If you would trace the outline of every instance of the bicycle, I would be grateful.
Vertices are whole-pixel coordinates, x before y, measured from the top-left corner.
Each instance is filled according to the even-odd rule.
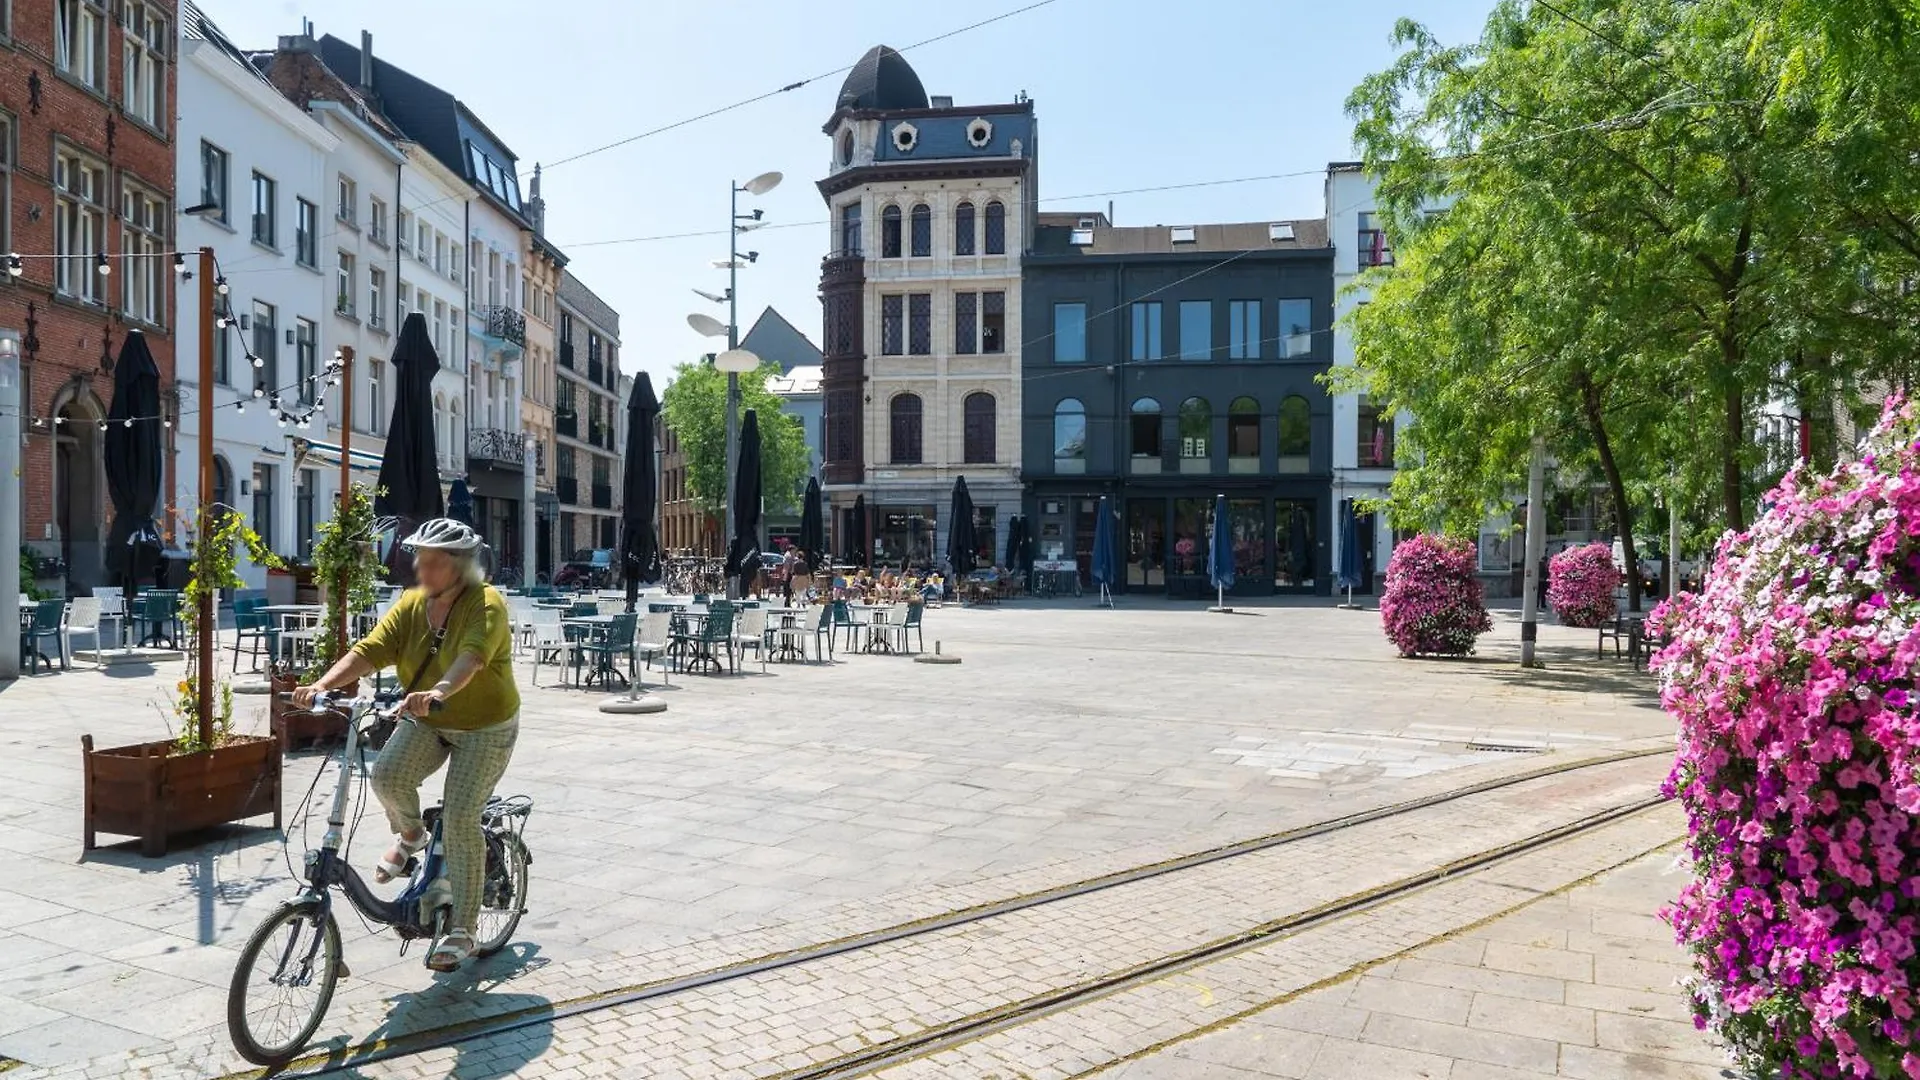
[[[313,712],[343,705],[351,712],[323,843],[305,856],[305,888],[261,923],[243,947],[229,987],[227,1021],[234,1046],[247,1061],[263,1066],[285,1065],[303,1050],[323,1020],[339,979],[347,974],[331,896],[337,888],[364,919],[396,931],[403,955],[414,940],[429,939],[430,949],[450,928],[452,892],[444,876],[441,807],[433,806],[422,814],[432,839],[422,853],[408,859],[405,889],[392,900],[380,899],[341,854],[349,839],[345,817],[358,752],[363,787],[366,781],[361,725],[371,717],[375,726],[399,721],[398,698],[362,696],[347,700],[325,693],[315,697]],[[530,857],[522,835],[534,804],[528,796],[497,797],[491,797],[480,815],[487,853],[481,908],[473,928],[476,957],[492,956],[507,945],[526,910]],[[255,1021],[274,1026],[272,1035],[255,1029]],[[305,1007],[288,999],[309,994]]]

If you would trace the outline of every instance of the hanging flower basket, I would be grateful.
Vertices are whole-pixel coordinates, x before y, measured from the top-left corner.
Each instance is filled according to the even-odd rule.
[[[1692,990],[1697,1026],[1712,1028],[1756,1075],[1798,1078],[1920,1076],[1915,1028],[1920,969],[1920,843],[1920,701],[1914,687],[1920,648],[1920,428],[1913,405],[1895,400],[1861,448],[1860,459],[1822,476],[1789,475],[1765,500],[1768,508],[1748,532],[1723,539],[1702,590],[1655,609],[1652,626],[1672,643],[1654,656],[1664,707],[1679,723],[1679,753],[1667,786],[1687,808],[1692,879],[1665,913],[1699,973]]]
[[[1562,624],[1574,628],[1595,629],[1611,624],[1617,616],[1616,590],[1625,579],[1614,563],[1610,546],[1595,543],[1570,548],[1555,555],[1549,562],[1549,603]]]
[[[1493,629],[1484,603],[1482,587],[1476,575],[1476,551],[1470,542],[1423,534],[1398,544],[1387,568],[1380,608],[1385,634],[1404,657],[1471,655],[1478,636]]]

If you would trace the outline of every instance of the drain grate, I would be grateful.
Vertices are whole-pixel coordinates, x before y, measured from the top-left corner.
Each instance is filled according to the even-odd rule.
[[[1496,742],[1490,741],[1474,740],[1466,744],[1468,750],[1478,752],[1490,752],[1520,754],[1543,754],[1548,752],[1550,748],[1543,744]]]

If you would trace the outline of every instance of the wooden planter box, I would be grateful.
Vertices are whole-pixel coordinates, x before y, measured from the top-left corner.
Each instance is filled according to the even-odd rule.
[[[90,735],[83,735],[84,792],[83,823],[85,849],[95,849],[97,831],[140,837],[143,856],[164,857],[171,837],[271,813],[275,830],[282,828],[280,747],[274,738],[238,735],[221,748],[189,754],[173,754],[174,743],[165,741],[96,750]]]
[[[321,715],[298,709],[280,695],[293,691],[298,682],[294,675],[276,673],[270,676],[270,729],[283,753],[344,739],[349,716],[344,710],[333,709]],[[341,692],[350,696],[358,693],[356,684]]]

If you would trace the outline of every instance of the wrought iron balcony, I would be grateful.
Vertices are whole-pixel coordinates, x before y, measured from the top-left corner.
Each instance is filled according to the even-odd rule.
[[[612,489],[610,484],[593,484],[592,489],[592,507],[599,509],[612,509]]]
[[[510,307],[493,306],[480,309],[486,323],[486,333],[488,337],[524,347],[526,340],[526,326],[524,314]]]
[[[469,430],[468,457],[470,462],[492,463],[509,466],[515,469],[523,469],[525,460],[524,438],[521,433],[503,429],[478,428]]]

